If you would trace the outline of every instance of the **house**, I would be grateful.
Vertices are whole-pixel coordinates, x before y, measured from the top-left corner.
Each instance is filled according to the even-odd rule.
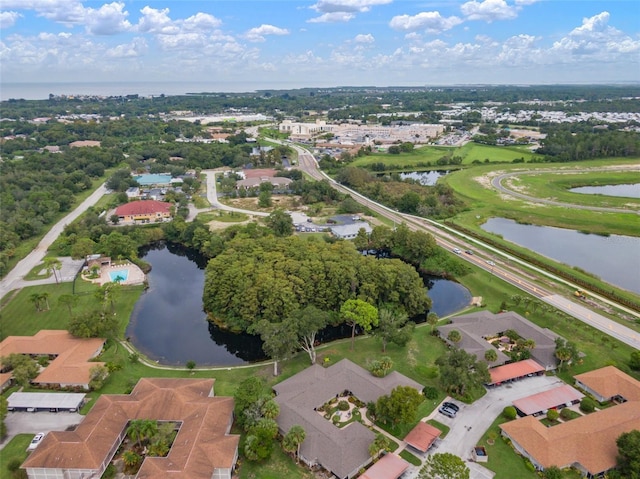
[[[436,442],[442,433],[439,429],[421,420],[407,435],[404,440],[407,444],[422,453],[426,453],[431,446]]]
[[[395,371],[382,378],[373,377],[372,373],[345,359],[327,368],[315,364],[273,387],[276,394],[275,401],[280,405],[280,414],[277,419],[280,432],[285,435],[293,425],[301,425],[306,433],[306,438],[300,448],[300,459],[310,466],[319,465],[333,473],[340,479],[351,479],[372,460],[368,448],[375,438],[375,434],[358,421],[340,429],[316,409],[329,400],[348,392],[364,403],[376,400],[398,386],[409,386],[421,391],[423,386]]]
[[[558,387],[516,400],[512,403],[520,416],[524,416],[531,415],[536,416],[544,414],[551,409],[559,409],[579,403],[584,396],[581,392],[566,384]]]
[[[119,218],[121,222],[130,223],[144,223],[168,221],[171,217],[171,209],[172,205],[170,203],[153,200],[140,200],[127,203],[116,208],[115,213]]]
[[[500,425],[503,435],[511,440],[513,447],[521,454],[529,459],[537,469],[542,470],[553,465],[561,468],[574,467],[587,477],[600,477],[616,465],[617,448],[616,441],[621,434],[635,430],[640,430],[640,382],[623,373],[612,366],[576,376],[576,386],[584,385],[595,394],[596,398],[618,398],[620,403],[552,427],[547,427],[531,415]]]
[[[245,189],[255,188],[259,187],[262,183],[271,183],[275,189],[280,190],[286,190],[293,180],[289,178],[281,177],[260,177],[256,178],[249,178],[242,180],[236,181],[236,189]]]
[[[456,346],[475,356],[480,360],[484,360],[485,351],[492,349],[496,351],[498,359],[488,365],[493,366],[503,364],[511,359],[508,356],[494,347],[487,339],[502,333],[510,329],[516,331],[522,338],[531,339],[535,342],[535,347],[531,351],[531,358],[547,370],[554,370],[557,366],[557,359],[555,355],[556,345],[555,340],[560,337],[548,329],[540,327],[514,312],[503,312],[497,314],[484,310],[451,318],[451,323],[438,328],[439,334],[445,341],[450,342],[447,338],[450,331],[455,329],[460,332],[462,339]]]
[[[9,336],[0,343],[0,358],[14,353],[34,356],[49,356],[52,360],[31,383],[47,387],[81,387],[89,390],[90,374],[91,368],[104,365],[104,363],[91,361],[91,359],[99,355],[106,340],[101,338],[76,338],[66,331],[62,330],[42,330],[33,336]]]
[[[366,222],[358,222],[354,223],[341,225],[332,225],[330,228],[331,233],[338,239],[353,239],[357,237],[360,230],[363,229],[367,235],[371,234],[372,230],[371,226]]]
[[[125,192],[129,200],[134,199],[139,199],[141,196],[141,192],[139,187],[130,187]]]
[[[359,479],[399,479],[405,471],[409,468],[410,464],[405,460],[399,456],[393,453],[388,453],[372,466],[363,474],[361,475]]]
[[[100,396],[91,410],[74,431],[50,432],[22,465],[30,479],[40,479],[45,477],[70,479],[99,478],[113,458],[124,439],[129,422],[135,419],[148,419],[163,422],[175,422],[179,424],[177,435],[166,457],[145,457],[136,479],[167,477],[177,479],[231,479],[238,455],[239,436],[230,434],[233,417],[233,397],[214,397],[214,379],[141,378],[130,394]]]

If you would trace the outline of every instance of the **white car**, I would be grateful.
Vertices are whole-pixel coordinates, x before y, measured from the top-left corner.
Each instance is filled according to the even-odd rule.
[[[491,261],[492,260],[487,260],[487,264],[491,266],[495,266],[495,262]]]
[[[37,434],[36,434],[30,443],[27,449],[27,451],[31,451],[35,450],[46,434],[42,432]]]
[[[461,254],[462,251],[458,248],[453,248],[452,252],[453,251],[456,254]]]

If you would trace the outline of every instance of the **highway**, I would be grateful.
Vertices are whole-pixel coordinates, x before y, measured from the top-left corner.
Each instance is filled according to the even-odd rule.
[[[632,347],[640,350],[640,333],[608,318],[588,308],[583,304],[564,297],[540,286],[535,282],[540,276],[544,276],[548,283],[561,283],[575,290],[582,288],[499,250],[478,240],[459,233],[452,229],[431,220],[397,212],[364,196],[353,190],[338,183],[320,170],[314,155],[298,145],[288,144],[298,152],[299,168],[315,180],[327,180],[336,189],[351,196],[357,201],[376,213],[397,223],[405,223],[410,229],[424,231],[433,235],[437,245],[451,251],[455,248],[474,251],[473,255],[462,253],[460,257],[518,288],[524,292]],[[630,309],[587,291],[591,297],[625,312],[626,314],[640,318],[640,314]]]

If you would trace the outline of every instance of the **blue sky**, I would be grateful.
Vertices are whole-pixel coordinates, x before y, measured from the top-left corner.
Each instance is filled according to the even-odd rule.
[[[135,81],[246,82],[272,84],[283,81],[298,86],[374,85],[519,84],[617,82],[640,82],[640,2],[629,0],[468,0],[411,1],[407,0],[245,0],[158,1],[6,0],[0,1],[0,58],[3,82],[90,82]]]

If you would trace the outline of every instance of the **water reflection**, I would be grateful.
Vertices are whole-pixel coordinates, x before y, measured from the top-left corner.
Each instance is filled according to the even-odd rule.
[[[448,173],[448,171],[426,171],[422,172],[408,172],[400,173],[400,178],[403,180],[408,178],[413,179],[417,181],[424,186],[431,186],[435,185],[438,179]]]
[[[571,266],[576,266],[598,276],[605,281],[640,294],[640,238],[617,235],[603,236],[592,234],[586,234],[573,230],[552,227],[518,224],[513,220],[501,218],[491,218],[481,227],[485,230],[500,235],[506,240],[518,244],[538,253]]]
[[[568,191],[575,193],[588,194],[595,194],[609,196],[636,198],[640,198],[640,184],[619,184],[617,185],[589,186],[572,188]]]
[[[136,304],[126,333],[133,345],[150,358],[163,364],[183,365],[192,359],[198,365],[230,366],[265,359],[259,337],[246,334],[234,334],[220,328],[207,320],[202,308],[202,298],[206,261],[198,252],[173,244],[158,243],[140,250],[140,256],[152,265],[152,270],[148,275],[149,287]],[[432,310],[441,317],[466,307],[470,303],[471,295],[464,287],[454,282],[435,278],[424,278],[433,304]],[[327,328],[318,334],[317,339],[321,342],[350,337],[351,329],[345,325]],[[424,317],[413,320],[425,321]]]

